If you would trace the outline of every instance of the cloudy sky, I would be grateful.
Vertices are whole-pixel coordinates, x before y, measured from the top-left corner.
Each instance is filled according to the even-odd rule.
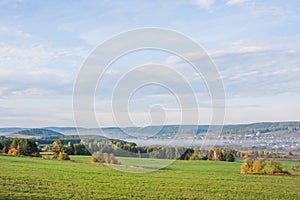
[[[265,121],[277,121],[300,120],[300,1],[210,0],[147,1],[44,1],[0,0],[0,127],[12,127],[75,126],[73,114],[73,89],[76,78],[84,62],[92,51],[104,41],[122,32],[143,27],[156,27],[177,31],[196,41],[208,54],[216,66],[223,81],[226,97],[226,106],[225,123],[245,123]],[[211,113],[211,103],[205,84],[193,71],[191,67],[170,53],[151,50],[144,50],[127,55],[114,62],[99,82],[95,97],[95,109],[102,126],[117,126],[112,116],[120,113],[112,113],[111,105],[114,88],[126,73],[145,63],[159,63],[175,69],[182,77],[186,78],[193,89],[193,94],[184,94],[187,100],[192,95],[196,96],[199,110],[199,123],[205,124],[210,123]],[[135,91],[128,104],[128,109],[134,125],[151,125],[151,115],[153,124],[165,123],[170,124],[180,123],[180,105],[173,94],[158,85],[147,85]],[[168,70],[162,70],[152,67],[148,72],[175,85],[179,85]],[[161,122],[162,115],[166,118]]]

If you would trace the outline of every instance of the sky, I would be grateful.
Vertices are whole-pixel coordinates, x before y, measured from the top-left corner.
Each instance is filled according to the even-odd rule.
[[[300,121],[300,5],[299,1],[208,0],[148,1],[99,1],[70,1],[0,0],[0,127],[35,127],[58,126],[75,126],[73,107],[73,92],[76,79],[86,59],[97,47],[107,40],[121,33],[135,29],[147,27],[154,27],[176,31],[192,39],[203,48],[216,66],[224,85],[226,105],[224,123],[231,124],[270,121]],[[143,50],[134,52],[115,61],[101,79],[95,93],[95,109],[97,118],[103,127],[118,125],[113,117],[121,115],[117,110],[114,114],[111,107],[114,88],[125,74],[139,66],[149,63],[159,63],[173,68],[189,82],[194,92],[185,96],[188,100],[192,95],[197,97],[200,124],[209,124],[212,116],[211,100],[203,79],[196,76],[191,66],[170,53],[154,50]],[[181,124],[180,105],[173,94],[158,85],[149,85],[134,91],[127,106],[133,124],[122,124],[122,126],[145,126],[153,124]],[[149,73],[167,81],[174,86],[179,85],[169,72],[152,67],[143,76]]]

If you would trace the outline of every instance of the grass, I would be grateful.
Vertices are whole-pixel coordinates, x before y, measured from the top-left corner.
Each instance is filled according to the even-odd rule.
[[[176,161],[169,166],[162,170],[139,174],[135,173],[127,173],[113,169],[107,166],[89,163],[91,157],[85,156],[72,156],[71,158],[77,162],[64,161],[46,160],[34,158],[25,158],[0,156],[1,171],[0,172],[0,199],[300,199],[300,178],[284,176],[241,175],[239,175],[241,161],[231,163],[207,161]],[[155,161],[146,159],[118,158],[122,164],[135,165],[154,163],[151,167],[155,169],[156,165]],[[291,166],[295,165],[299,165],[299,162],[282,162],[285,169],[291,171]],[[159,162],[165,162],[163,159]]]

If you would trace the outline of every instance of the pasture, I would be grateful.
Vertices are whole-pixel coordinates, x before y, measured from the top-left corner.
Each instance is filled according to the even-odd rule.
[[[99,164],[90,164],[90,156],[73,156],[70,158],[76,162],[64,161],[48,160],[36,158],[28,158],[0,156],[0,199],[300,199],[300,178],[287,176],[243,175],[239,175],[241,160],[233,163],[208,161],[176,161],[170,165],[163,169],[147,173],[127,173]],[[152,163],[151,169],[156,168],[155,160],[128,158],[118,158],[121,163],[131,166],[138,165],[149,162]],[[290,171],[293,165],[299,165],[299,162],[282,162],[284,169],[288,170],[294,174],[298,173]],[[157,160],[160,162],[166,162],[163,160]]]

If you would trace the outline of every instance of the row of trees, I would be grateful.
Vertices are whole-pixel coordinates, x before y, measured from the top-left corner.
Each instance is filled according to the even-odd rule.
[[[235,160],[235,156],[237,152],[236,150],[225,148],[215,148],[210,150],[202,149],[190,149],[186,150],[184,154],[181,155],[180,159],[183,160],[210,160],[221,161],[234,162]]]
[[[267,161],[263,158],[259,158],[255,159],[245,158],[243,163],[241,167],[241,174],[289,174],[289,172],[285,171],[284,172],[281,165],[282,164],[273,160]]]
[[[134,143],[131,143],[119,140],[111,140],[104,139],[98,140],[83,141],[78,144],[74,144],[70,142],[65,146],[61,140],[57,140],[53,142],[52,147],[48,149],[53,153],[53,159],[70,160],[69,155],[91,155],[90,152],[96,152],[112,154],[118,156],[140,157],[147,158],[170,159],[193,160],[213,160],[233,162],[237,153],[237,151],[229,149],[216,148],[211,150],[201,149],[197,149],[178,147],[157,146],[153,147],[145,146],[138,146]],[[0,142],[0,150],[5,153],[9,153],[11,155],[32,155],[39,156],[39,151],[38,147],[36,143],[30,140],[18,139],[11,140],[7,139],[2,139]]]
[[[243,153],[241,153],[241,156],[239,154],[239,157],[245,157],[258,158],[266,158],[264,159],[271,158],[283,158],[294,155],[292,154],[290,151],[288,155],[284,155],[280,154],[278,150],[277,149],[273,151],[269,151],[265,149],[266,150],[248,150],[247,152]]]
[[[110,140],[84,140],[81,144],[86,146],[87,149],[91,152],[111,153],[117,156],[137,157],[144,158],[172,159],[189,160],[213,160],[233,162],[238,152],[238,151],[230,149],[224,148],[216,148],[211,150],[192,148],[175,147],[163,146],[152,146],[154,147],[146,146],[138,146],[134,143],[124,142],[126,141]]]
[[[10,155],[17,156],[17,155],[30,156],[40,156],[38,147],[36,143],[30,140],[26,139],[12,139],[14,140],[8,139],[4,139],[0,140],[0,152],[3,153]]]
[[[110,145],[97,142],[96,145],[102,144],[102,151],[97,151],[92,154],[92,161],[96,162],[112,164],[119,164],[113,152],[103,152],[103,150],[113,150],[116,152],[127,152],[133,156],[146,157],[155,158],[170,159],[193,160],[211,160],[233,162],[235,158],[240,152],[231,149],[223,148],[215,148],[210,150],[185,148],[167,147],[140,147],[136,145],[129,145],[129,143],[117,143]],[[281,164],[273,160],[268,161],[263,158],[254,158],[254,153],[250,151],[245,154],[245,158],[240,171],[241,174],[289,174],[289,172],[283,170]],[[40,156],[38,147],[36,143],[27,139],[15,139],[11,140],[7,139],[0,139],[0,151],[9,155],[18,156],[18,155],[31,156]],[[61,140],[55,140],[52,145],[53,159],[64,160],[70,160],[69,154],[72,155],[89,155],[89,152],[83,143],[73,145],[71,141],[65,147]],[[90,143],[88,147],[92,147]],[[264,152],[265,156],[268,153]],[[297,169],[299,169],[299,165]]]

